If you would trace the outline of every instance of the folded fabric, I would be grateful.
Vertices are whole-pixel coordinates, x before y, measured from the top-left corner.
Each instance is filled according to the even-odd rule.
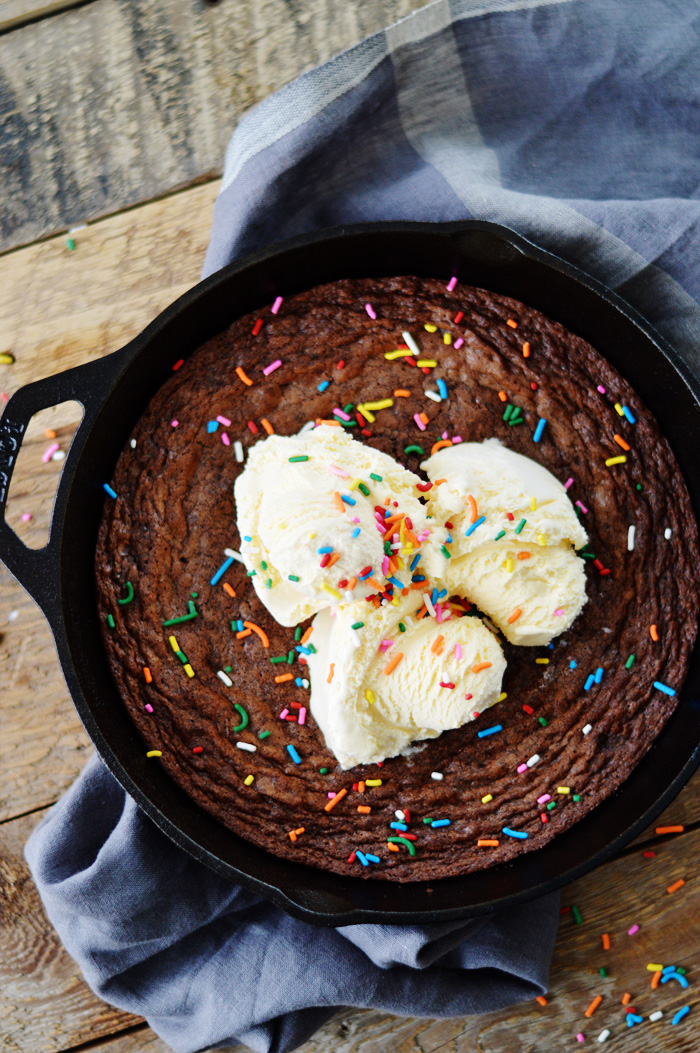
[[[700,122],[697,76],[700,27],[698,0],[440,0],[293,82],[244,116],[230,143],[204,274],[285,237],[354,222],[393,219],[438,221],[473,217],[505,223],[619,290],[673,343],[691,366],[698,367],[700,210],[697,187]],[[295,1049],[340,1006],[365,1006],[433,1017],[485,1012],[544,992],[558,919],[558,894],[471,922],[406,927],[366,925],[319,929],[293,919],[255,895],[216,876],[168,841],[138,809],[99,761],[94,760],[30,838],[26,855],[51,921],[96,993],[115,1005],[143,1015],[163,1039],[182,1053],[240,1041],[261,1052]]]

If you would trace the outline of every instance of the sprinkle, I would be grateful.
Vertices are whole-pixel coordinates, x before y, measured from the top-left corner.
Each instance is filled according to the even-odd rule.
[[[277,296],[271,308],[271,313],[276,315],[278,312],[283,302],[283,297]]]
[[[382,785],[382,779],[368,779],[364,781],[366,786],[375,787]]]
[[[317,389],[319,393],[323,393],[330,385],[330,381],[324,380],[318,384]]]
[[[173,371],[177,371],[184,363],[184,359],[179,359],[172,367]]]
[[[333,679],[334,673],[335,663],[330,663],[329,672],[327,679],[327,683],[331,683]]]
[[[501,841],[494,839],[479,839],[477,842],[477,847],[498,847]]]
[[[631,1000],[631,995],[628,993],[624,993],[621,1001],[623,1005],[628,1005]]]
[[[252,335],[257,336],[262,328],[263,324],[263,319],[258,318],[255,323],[252,330]]]
[[[657,972],[657,971],[661,972],[664,968],[662,964],[649,963],[646,967],[647,971],[653,972]]]
[[[514,534],[520,534],[527,521],[525,518],[522,518],[514,529]]]
[[[689,985],[685,977],[676,970],[672,970],[661,976],[661,983],[664,984],[673,979],[677,980],[683,988],[687,988]]]
[[[433,333],[437,331],[437,326],[431,323],[425,323],[424,325],[424,329],[428,332]]]
[[[412,416],[421,431],[426,431],[426,426],[423,422],[419,414],[417,413]]]
[[[365,304],[365,309],[368,315],[372,320],[376,320],[377,316],[370,302]]]
[[[657,827],[655,831],[657,835],[663,835],[673,833],[684,833],[684,825],[673,825],[671,826],[663,826]]]
[[[116,499],[117,495],[116,493],[109,484],[103,484],[103,488],[108,495],[114,499]],[[56,450],[58,447],[56,444]],[[46,459],[45,455],[43,459]]]
[[[539,442],[542,436],[546,423],[546,419],[541,418],[538,423],[533,436],[533,441],[537,443]]]
[[[416,852],[411,840],[401,836],[395,836],[387,838],[387,844],[402,844],[408,849],[411,856],[415,856]]]
[[[242,444],[238,439],[234,443],[234,451],[236,460],[238,463],[242,463],[244,459],[244,456]]]
[[[478,732],[478,737],[483,738],[502,731],[502,725],[499,724],[487,729],[482,730]]]
[[[274,434],[274,429],[270,423],[266,418],[261,418],[261,423],[265,431],[269,435]]]
[[[222,671],[217,671],[217,677],[222,680],[223,683],[228,687],[232,687],[233,683],[226,673]]]
[[[403,653],[397,652],[384,669],[385,676],[391,674],[403,657]]]
[[[446,400],[448,397],[448,390],[445,381],[442,379],[437,379],[436,384],[440,395],[443,400]]]
[[[502,828],[502,833],[503,833],[512,838],[519,839],[527,839],[529,835],[525,832],[516,831],[506,827]]]
[[[690,1011],[690,1005],[685,1005],[675,1014],[671,1021],[672,1025],[677,1025]]]
[[[610,1034],[610,1030],[606,1028],[599,1034],[598,1038],[598,1042],[602,1042],[606,1041]]]
[[[538,664],[549,664],[549,660],[550,659],[541,657],[535,659],[535,663]]]
[[[324,807],[324,811],[330,811],[348,792],[346,788],[342,788]]]
[[[584,691],[589,691],[595,681],[595,677],[594,674],[590,674],[587,679],[584,685]]]
[[[630,669],[635,660],[635,655],[631,654],[628,658],[625,664],[625,669]]]
[[[541,805],[542,804],[546,803],[551,800],[551,796],[549,794],[545,794],[537,798],[537,803]]]
[[[453,276],[450,280],[447,285],[447,291],[452,292],[455,288],[457,284],[457,277]]]
[[[539,762],[540,758],[539,754],[535,754],[530,757],[526,763],[527,767],[530,768],[534,766],[535,764]]]
[[[602,1001],[602,996],[598,995],[597,994],[585,1012],[584,1015],[588,1018],[592,1017],[593,1014]]]
[[[530,357],[530,346],[529,342],[524,342],[522,346],[522,351],[524,359]]]
[[[664,531],[664,537],[667,541],[668,540],[672,537],[672,532],[671,528],[666,528]]]
[[[402,332],[402,336],[406,344],[414,356],[420,356],[420,349],[411,334],[406,331]]]
[[[583,514],[587,514],[588,510],[581,502],[577,500],[575,503],[576,506],[580,508],[583,513]]]
[[[579,1032],[576,1036],[577,1041],[581,1042],[585,1041],[585,1036],[583,1033]]]
[[[149,758],[158,757],[162,756],[162,751],[158,750],[151,750],[146,752],[146,757]]]
[[[301,759],[296,749],[292,744],[287,744],[287,751],[295,764],[301,764]]]
[[[476,663],[472,668],[472,673],[477,673],[491,667],[493,663],[485,661],[479,662],[481,663]]]
[[[236,744],[237,748],[249,752],[253,752],[257,751],[257,747],[255,744],[239,741]]]
[[[246,374],[242,367],[238,366],[240,367],[236,367],[235,371],[239,378],[244,384],[248,386],[252,386],[253,382]]]
[[[614,407],[619,416],[624,416],[623,410],[621,404],[618,402],[614,404]]]
[[[440,820],[435,820],[430,824],[432,828],[437,828],[446,826],[451,825],[451,820],[447,819],[438,819]]]
[[[631,412],[627,406],[623,406],[622,411],[624,415],[631,424],[636,423],[636,419]]]
[[[425,390],[424,395],[433,401],[438,403],[442,401],[441,396],[430,390]],[[452,443],[447,443],[450,445]]]
[[[402,348],[389,352],[385,352],[384,356],[386,360],[395,360],[401,357],[411,357],[413,353],[409,348]]]
[[[454,346],[455,349],[459,349],[464,343],[464,338],[460,337],[455,341]]]
[[[431,778],[436,781],[442,781],[444,777],[443,773],[437,772],[432,772],[431,774]]]
[[[628,529],[627,548],[628,551],[633,551],[635,544],[635,535],[636,529],[634,525],[630,525]]]
[[[415,364],[420,368],[435,368],[437,365],[437,361],[433,359],[419,359]]]
[[[249,420],[248,422],[247,420],[247,425],[250,430],[253,434],[258,434],[258,429],[255,423],[251,420]]]
[[[468,537],[483,523],[485,522],[485,516],[480,516],[476,521],[472,522],[466,531],[464,536]]]
[[[627,931],[629,936],[635,935],[639,930],[639,925],[635,924],[634,923]]]
[[[370,411],[376,411],[393,406],[394,402],[393,398],[385,398],[387,399],[364,403],[364,408]]]
[[[653,687],[672,697],[675,696],[676,692],[675,689],[669,687],[658,681],[654,681]]]
[[[627,459],[625,455],[615,456],[615,457],[608,458],[604,461],[606,466],[610,466],[618,464],[625,463]]]

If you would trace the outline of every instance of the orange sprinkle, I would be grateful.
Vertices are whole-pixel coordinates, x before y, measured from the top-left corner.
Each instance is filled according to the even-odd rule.
[[[658,641],[659,637],[656,624],[652,624],[650,627],[650,635],[652,640],[656,642]]]
[[[499,840],[493,839],[480,839],[476,842],[478,847],[498,847],[500,843]]]
[[[357,583],[357,577],[353,577],[349,580],[348,584],[348,588],[351,592],[354,589]]]
[[[346,506],[342,500],[340,493],[336,491],[333,496],[337,507],[338,511],[344,514]]]
[[[403,658],[403,653],[398,652],[390,661],[384,669],[385,676],[391,674],[396,667]]]
[[[324,806],[324,810],[328,812],[334,808],[335,806],[348,792],[346,788],[342,788],[335,796],[334,798],[330,799],[326,805]]]
[[[436,487],[443,484],[443,483],[447,482],[447,478],[441,478],[441,479],[434,481],[434,486]]]
[[[236,592],[228,582],[223,583],[223,588],[229,597],[236,598]]]
[[[327,683],[331,683],[333,679],[335,663],[330,663],[329,669],[329,673],[327,679]]]
[[[245,629],[236,633],[236,639],[241,639],[246,637],[252,634],[251,629]]]
[[[620,435],[616,434],[613,437],[615,442],[620,446],[623,450],[628,451],[632,448],[630,446]]]
[[[51,439],[55,439],[57,435],[57,432],[53,429],[48,428],[50,429],[46,429],[45,433],[45,437]]]
[[[628,1005],[631,1000],[631,995],[628,993],[624,993],[622,999],[622,1004],[624,1005]]]
[[[427,425],[429,423],[429,419],[426,413],[422,412],[419,414],[421,421],[422,419],[423,423]]]
[[[663,826],[657,827],[655,831],[657,835],[662,835],[672,833],[680,833],[684,832],[684,825],[672,825],[670,826]]]
[[[472,672],[477,673],[481,671],[491,667],[493,663],[486,661],[475,664],[472,668]]]
[[[326,570],[335,564],[334,563],[338,561],[340,557],[340,553],[334,552],[330,556],[328,563],[326,565]]]
[[[527,359],[530,355],[530,346],[529,342],[525,342],[522,346],[523,357]]]
[[[529,551],[522,551],[524,552],[519,552],[517,558],[520,560],[524,560],[529,559],[531,555]]]
[[[269,639],[263,630],[258,626],[256,624],[249,621],[244,621],[243,623],[244,627],[251,630],[259,636],[264,647],[269,648]]]
[[[384,589],[384,585],[375,578],[374,577],[370,577],[364,580],[380,591],[381,593]]]
[[[148,667],[144,667],[143,672],[146,683],[152,683],[152,675]]]
[[[261,418],[261,423],[264,429],[268,435],[274,434],[274,430],[272,426],[269,421],[265,418]]]
[[[477,504],[475,499],[470,493],[467,498],[471,511],[470,523],[475,523],[478,518]]]
[[[364,780],[360,780],[358,783],[358,792],[363,793],[365,792],[365,784]]]
[[[685,883],[684,879],[680,879],[673,883],[667,888],[667,893],[672,894],[681,888]]]
[[[357,807],[357,811],[362,814],[369,814],[371,811],[371,806],[359,805]]]
[[[394,397],[409,397],[412,393],[408,390],[404,389],[396,389],[393,393]]]
[[[444,640],[444,636],[440,633],[436,638],[431,646],[431,651],[436,654],[441,652]]]
[[[399,850],[399,846],[394,843],[388,842],[387,845],[388,849],[394,852],[398,852]]]
[[[592,1017],[593,1014],[602,1001],[602,996],[597,995],[589,1006],[584,1015],[588,1018]]]
[[[509,319],[505,322],[509,327],[513,329],[517,329],[518,325],[513,319]]]
[[[604,950],[608,950],[610,947],[610,939],[609,934],[605,933],[602,936],[602,945]]]
[[[275,677],[275,682],[279,684],[280,683],[286,682],[294,679],[294,675],[291,673],[285,673]]]
[[[333,419],[334,420],[329,420],[317,418],[315,422],[317,426],[318,425],[322,425],[335,426],[340,427],[340,421]]]
[[[508,624],[511,624],[518,620],[522,613],[521,608],[517,607],[507,620]]]
[[[423,618],[427,612],[427,608],[424,604],[420,610],[421,611],[418,611],[416,616],[419,620]],[[423,583],[418,583],[419,585]]]
[[[433,455],[440,449],[446,447],[451,447],[453,444],[451,440],[441,440],[435,443],[434,443],[431,449],[431,455]]]
[[[537,996],[535,1000],[541,1005],[544,1006],[548,1005],[547,1004],[547,999],[543,996]]]
[[[505,391],[499,391],[498,395],[499,399],[503,402],[507,401],[507,395]]]
[[[296,830],[288,831],[288,835],[291,841],[296,842],[297,838],[297,835]]]
[[[386,499],[385,497],[384,504],[387,508],[388,507],[390,503],[390,499],[388,496]]]
[[[650,987],[653,989],[657,989],[662,975],[662,971],[658,971],[653,974]]]
[[[253,382],[246,374],[244,370],[240,367],[236,367],[235,371],[238,376],[243,383],[248,386],[252,386]]]
[[[310,626],[304,633],[301,638],[300,641],[301,644],[304,645],[311,635],[313,631],[313,626]]]

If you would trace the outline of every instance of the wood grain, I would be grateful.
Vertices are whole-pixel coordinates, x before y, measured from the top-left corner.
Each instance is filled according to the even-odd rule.
[[[57,14],[0,36],[0,182],[5,188],[0,206],[0,249],[18,245],[221,173],[226,144],[241,113],[288,81],[425,4],[423,0],[223,0],[214,6],[197,0],[96,0],[88,5]]]
[[[0,0],[0,33],[4,33],[19,26],[32,22],[85,2],[85,0]]]

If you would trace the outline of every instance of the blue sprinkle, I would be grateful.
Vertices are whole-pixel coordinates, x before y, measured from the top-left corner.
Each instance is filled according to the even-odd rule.
[[[465,536],[468,537],[485,521],[485,516],[481,516],[473,523],[469,527],[465,532]]]
[[[689,1005],[685,1005],[675,1014],[671,1021],[672,1025],[676,1025],[689,1013],[690,1009]]]
[[[364,580],[372,575],[374,569],[370,569],[366,574],[360,576],[359,579],[360,581]]]
[[[440,395],[443,400],[446,400],[448,396],[448,392],[446,384],[443,379],[437,379],[436,384]]]
[[[105,483],[103,487],[107,494],[114,499],[116,499],[117,495],[110,485]]]
[[[329,387],[330,383],[327,379],[318,384],[318,393],[322,393]]]
[[[296,677],[294,682],[297,687],[301,687],[303,686],[303,682],[302,678],[298,677]]]
[[[663,968],[662,971],[663,975],[664,974],[677,971],[675,965],[670,965]]]
[[[546,423],[546,419],[540,418],[534,433],[533,438],[533,442],[538,443],[542,436]]]
[[[440,599],[447,595],[447,589],[443,589],[439,591],[437,595],[437,599]]]
[[[636,419],[631,412],[627,406],[623,406],[622,409],[624,414],[628,421],[632,424],[636,424]]]
[[[244,631],[245,627],[243,621],[244,620],[238,619],[236,623],[237,627],[237,631],[241,632]]]
[[[230,557],[226,559],[226,560],[217,571],[212,578],[210,582],[212,586],[216,585],[223,575],[228,569],[234,561],[234,557]]]
[[[639,1023],[643,1023],[643,1017],[641,1016],[630,1013],[628,1013],[626,1017],[627,1026],[630,1028]]]
[[[308,655],[313,653],[309,648],[300,644],[295,647],[296,651],[301,654]]]
[[[448,535],[446,538],[445,544],[449,544],[453,543],[453,539],[451,535]]]
[[[219,421],[209,421],[207,424],[207,430],[209,434],[213,433],[217,431],[219,426]]]
[[[415,555],[412,561],[411,561],[409,569],[412,571],[414,570],[421,558],[421,553]]]
[[[478,732],[478,737],[483,738],[491,735],[501,731],[503,726],[499,724],[487,729],[482,730]]]
[[[392,576],[391,576],[386,579],[397,588],[403,589],[404,585],[400,580]]]
[[[602,679],[604,671],[602,667],[598,667],[595,673],[594,677],[595,683],[599,684]]]
[[[372,854],[366,853],[365,857],[367,861],[375,864],[381,862],[380,857]]]
[[[444,827],[450,825],[451,821],[448,819],[438,819],[440,820],[435,820],[430,823],[431,827],[434,828]]]
[[[431,601],[434,606],[437,601],[438,597],[438,590],[435,586],[432,591],[431,597]]]
[[[252,537],[247,535],[246,534],[243,538],[244,541],[248,542],[252,542]]]
[[[399,822],[391,822],[389,828],[402,831],[407,831],[408,828],[406,824]]]
[[[368,861],[364,854],[360,850],[356,850],[355,855],[356,853],[356,858],[360,861],[363,866],[368,866]]]
[[[553,650],[554,648],[554,644],[555,643],[551,642],[547,645],[548,649]]]
[[[675,696],[676,692],[675,690],[660,682],[659,681],[655,681],[653,686],[657,689],[670,696]]]
[[[333,550],[332,546],[325,546],[318,549],[317,550],[318,554],[329,554],[333,552]]]
[[[361,529],[358,525],[352,532],[352,538],[355,538],[360,535]]]
[[[342,495],[341,500],[345,503],[352,506],[356,506],[356,500],[348,496]]]
[[[571,660],[569,664],[569,669],[573,670],[577,668],[577,663],[575,660]]]
[[[670,972],[661,976],[661,983],[665,983],[673,979],[677,980],[683,988],[687,988],[689,984],[686,978],[679,973],[675,972]]]
[[[424,575],[412,575],[412,582],[418,583],[426,580],[426,576]]]
[[[594,674],[590,674],[587,679],[584,685],[584,690],[586,691],[590,690],[591,687],[595,681],[595,677]]]
[[[516,831],[506,827],[502,828],[502,833],[513,838],[520,839],[527,839],[529,835],[525,832]]]
[[[301,764],[301,759],[296,749],[292,744],[287,744],[287,750],[293,761],[297,764]]]

